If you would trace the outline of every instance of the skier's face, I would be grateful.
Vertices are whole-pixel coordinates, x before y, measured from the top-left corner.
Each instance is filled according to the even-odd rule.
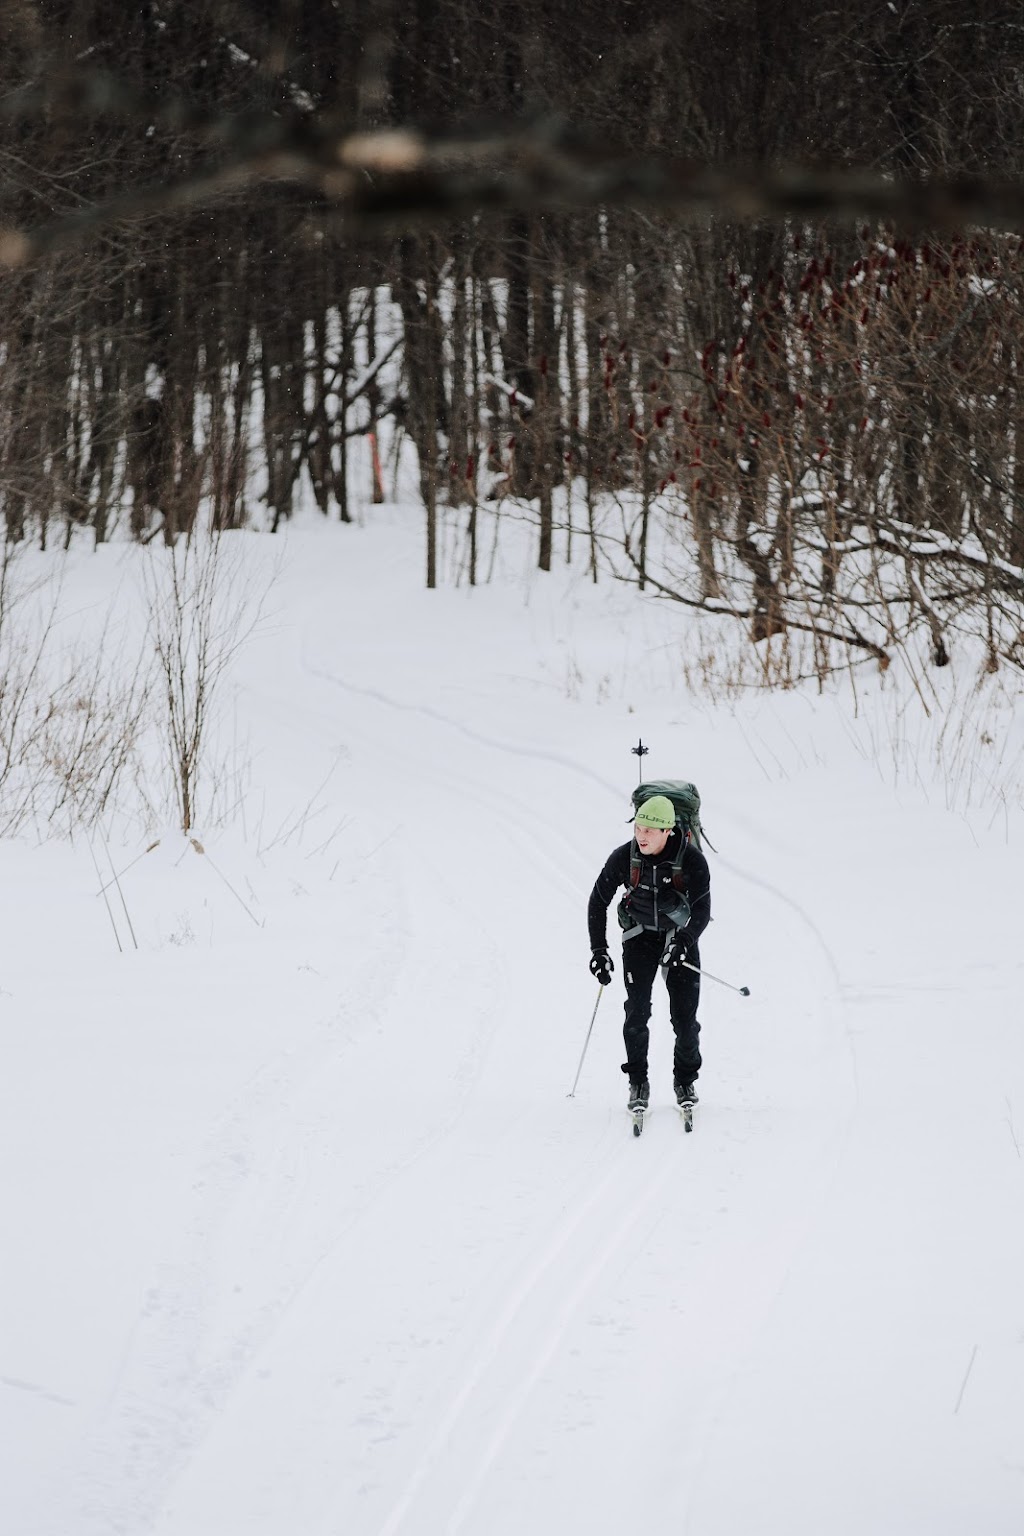
[[[655,857],[663,851],[669,839],[670,831],[652,828],[638,823],[634,823],[634,832],[637,844],[642,854]]]

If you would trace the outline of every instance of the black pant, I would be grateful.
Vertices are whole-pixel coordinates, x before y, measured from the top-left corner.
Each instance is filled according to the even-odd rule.
[[[627,1059],[625,1067],[631,1081],[642,1081],[648,1074],[649,1021],[653,986],[667,935],[645,931],[623,943],[623,967],[627,996],[625,1007],[624,1037]],[[675,1082],[689,1084],[697,1078],[701,1064],[699,1041],[700,1026],[697,1017],[700,988],[700,976],[684,967],[666,970],[665,977],[670,1003],[670,1017],[675,1036],[673,1069]],[[694,945],[685,957],[699,968],[699,955]]]

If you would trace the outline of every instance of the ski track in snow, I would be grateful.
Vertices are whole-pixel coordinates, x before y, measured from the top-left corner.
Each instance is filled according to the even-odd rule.
[[[569,756],[485,734],[438,710],[351,684],[301,656],[302,668],[325,688],[358,696],[381,711],[367,744],[389,780],[413,781],[432,807],[393,848],[399,879],[382,894],[380,943],[351,989],[375,1005],[304,1052],[283,1052],[258,1070],[207,1132],[195,1172],[190,1225],[155,1271],[74,1497],[96,1535],[221,1536],[286,1529],[335,1536],[544,1531],[544,1500],[551,1487],[592,1480],[589,1532],[618,1531],[631,1514],[629,1467],[655,1491],[674,1528],[687,1528],[705,1451],[728,1417],[729,1399],[818,1218],[856,1111],[837,966],[808,912],[761,878],[718,859],[766,927],[792,942],[803,968],[786,1000],[798,1045],[818,1051],[820,1102],[801,1142],[771,1142],[771,1111],[759,1111],[757,1082],[738,1109],[708,1092],[691,1138],[657,1097],[640,1142],[630,1137],[622,1081],[607,1075],[620,1025],[603,1013],[604,1047],[593,1049],[578,1099],[567,1106],[557,1073],[571,1074],[580,1038],[522,1013],[531,962],[520,894],[542,885],[586,959],[581,910],[596,870],[556,807],[569,779],[621,801],[621,788]],[[472,1211],[481,1235],[461,1225],[465,1293],[426,1295],[421,1316],[407,1289],[395,1291],[396,1320],[371,1262],[364,1274],[352,1255],[373,1255],[387,1221],[413,1226],[427,1270],[436,1264],[428,1204],[443,1189]],[[453,854],[449,826],[477,805],[510,871],[507,894],[481,924],[471,862]],[[525,1105],[480,1100],[478,1088],[517,1029],[546,1086]],[[233,1311],[222,1296],[224,1251],[257,1256],[269,1276],[253,1305]],[[489,784],[494,756],[556,771],[555,803]],[[666,1379],[644,1404],[631,1393],[631,1351],[666,1351]],[[346,1313],[335,1314],[345,1360],[366,1349],[364,1375],[323,1365],[330,1295],[346,1296]],[[424,987],[441,992],[446,1060],[411,1027]],[[490,1158],[499,1213],[478,1211],[465,1158]],[[386,1101],[392,1082],[407,1073],[425,1086],[413,1117]],[[304,1502],[274,1479],[289,1464],[314,1468]],[[253,1467],[252,1483],[219,1488],[218,1477],[243,1448]],[[341,1183],[330,1175],[331,1157],[360,1157]],[[742,1050],[738,1046],[730,1088],[743,1099]],[[705,1031],[710,1071],[721,1053],[717,1030]],[[744,1258],[756,1239],[761,1270],[752,1277]],[[556,1475],[548,1447],[557,1443],[564,1461]],[[707,983],[703,1011],[718,1011]],[[453,955],[458,976],[438,975]],[[423,721],[413,737],[400,722]]]
[[[491,1470],[495,1466],[584,1298],[595,1289],[617,1252],[682,1169],[680,1159],[688,1149],[682,1143],[665,1159],[657,1176],[637,1195],[629,1179],[627,1215],[615,1220],[622,1199],[623,1165],[619,1148],[601,1170],[577,1214],[568,1219],[505,1297],[492,1329],[480,1344],[472,1367],[445,1408],[431,1413],[438,1427],[417,1462],[402,1496],[379,1529],[379,1536],[396,1536],[401,1529],[442,1529],[453,1534],[465,1530]],[[378,690],[361,688],[304,661],[304,667],[322,680],[400,714],[419,715],[453,731],[488,751],[531,759],[594,782],[621,803],[621,788],[567,756],[489,736],[435,709],[390,698]],[[515,1351],[514,1385],[502,1388],[503,1411],[468,1459],[459,1456],[459,1503],[449,1513],[450,1493],[443,1494],[439,1508],[421,1507],[424,1491],[460,1420],[472,1415],[474,1395],[481,1399],[476,1412],[493,1400],[488,1375],[509,1376],[497,1363],[504,1349]],[[771,901],[790,909],[809,933],[823,959],[831,985],[827,1004],[821,1009],[844,1042],[855,1083],[855,1072],[837,966],[825,939],[805,908],[771,883],[718,857],[715,866],[767,894]],[[782,1293],[798,1250],[807,1242],[847,1143],[856,1104],[856,1091],[826,1161],[826,1172],[808,1202],[806,1217],[791,1237],[791,1249],[765,1299],[758,1326],[765,1326],[772,1307]],[[538,852],[537,822],[544,808],[483,789],[487,774],[460,786],[462,796],[485,803],[492,820],[510,822],[509,809],[515,808],[514,835],[529,840],[530,857],[557,871],[558,866]],[[512,1340],[515,1323],[544,1283],[560,1297],[568,1277],[568,1301],[554,1304],[555,1325],[539,1327],[527,1346]],[[704,1382],[706,1423],[713,1426],[722,1419],[742,1369],[742,1353],[712,1381]],[[690,1490],[699,1473],[699,1453],[674,1496],[677,1509],[688,1512]],[[544,833],[560,840],[575,864],[580,864],[579,851],[558,826],[547,825]],[[589,881],[566,884],[577,903],[589,888]],[[493,1509],[478,1529],[498,1530]],[[593,1216],[593,1231],[585,1231],[586,1217]],[[708,1428],[697,1437],[701,1441],[714,1431]],[[651,1119],[644,1134],[650,1146]]]
[[[330,1123],[352,1092],[351,1081],[333,1043],[288,1071],[289,1053],[258,1071],[209,1135],[194,1181],[194,1214],[180,1251],[157,1272],[111,1395],[122,1402],[111,1448],[93,1448],[101,1467],[91,1466],[85,1508],[97,1516],[97,1530],[108,1528],[110,1491],[122,1485],[131,1493],[113,1529],[158,1529],[158,1516],[177,1480],[206,1442],[240,1385],[323,1266],[328,1266],[384,1192],[440,1141],[454,1134],[461,1105],[471,1091],[477,1063],[486,1046],[486,1032],[473,1031],[457,1069],[444,1115],[425,1131],[417,1130],[376,1166],[370,1178],[357,1180],[311,1264],[276,1290],[242,1332],[222,1343],[213,1358],[202,1361],[202,1347],[210,1327],[208,1292],[215,1267],[215,1248],[226,1222],[244,1195],[259,1200],[259,1224],[264,1231],[286,1233],[292,1210],[302,1197],[300,1169],[278,1168],[252,1190],[253,1148],[281,1121],[274,1150],[294,1164],[306,1144],[329,1131]],[[408,910],[394,916],[383,954],[398,966],[377,965],[373,985],[385,994],[375,1005],[379,1028],[407,966],[427,966],[429,960]],[[295,1124],[304,1127],[297,1147]],[[292,1105],[287,1119],[280,1102]]]

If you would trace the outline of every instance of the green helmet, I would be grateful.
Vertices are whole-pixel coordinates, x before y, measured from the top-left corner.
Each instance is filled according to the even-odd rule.
[[[636,811],[634,821],[640,825],[659,830],[670,830],[675,827],[677,819],[676,812],[671,800],[666,795],[655,795],[645,801]]]

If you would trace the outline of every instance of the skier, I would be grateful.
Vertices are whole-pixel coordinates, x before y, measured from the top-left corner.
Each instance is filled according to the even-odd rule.
[[[676,1103],[688,1114],[697,1097],[694,1086],[700,1067],[698,1007],[701,977],[681,962],[700,968],[697,940],[710,920],[710,875],[706,858],[677,824],[675,807],[666,795],[656,795],[644,801],[634,815],[634,847],[630,841],[612,851],[596,881],[587,906],[591,950],[590,970],[603,987],[609,984],[614,967],[606,939],[607,909],[619,888],[627,887],[617,909],[623,932],[623,965],[626,987],[624,1038],[627,1059],[621,1069],[629,1078],[629,1109],[641,1112],[649,1104],[648,1053],[652,987],[660,963],[664,968],[675,1040],[673,1070]]]

